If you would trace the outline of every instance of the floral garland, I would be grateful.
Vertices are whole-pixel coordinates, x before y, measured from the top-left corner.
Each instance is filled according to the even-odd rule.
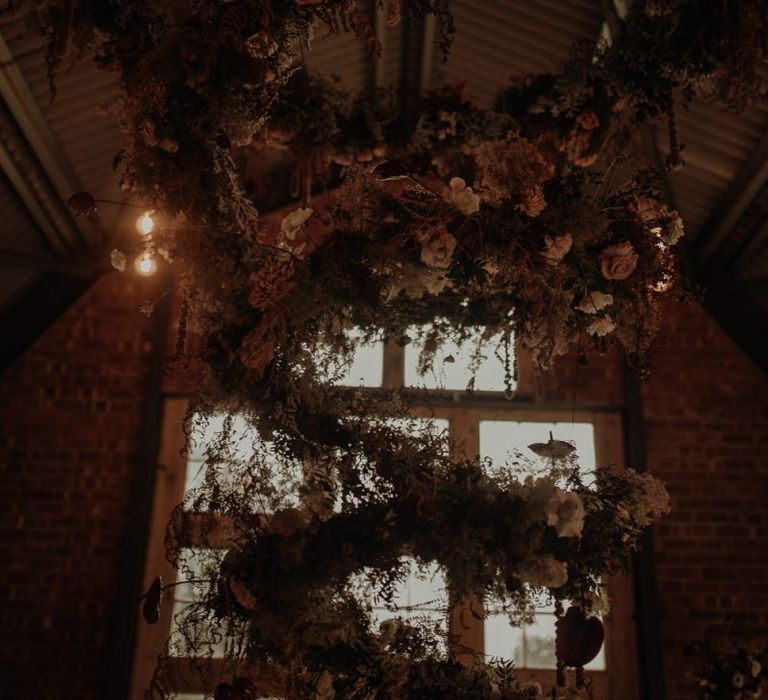
[[[641,531],[668,508],[667,492],[653,476],[599,469],[591,485],[584,484],[571,444],[553,440],[530,447],[547,460],[539,476],[517,477],[533,465],[521,456],[502,468],[476,462],[454,463],[439,436],[429,429],[403,439],[402,432],[383,420],[360,437],[380,453],[378,465],[365,464],[334,483],[341,491],[302,485],[300,502],[294,506],[278,505],[294,488],[274,489],[276,465],[267,468],[263,443],[253,459],[233,470],[240,478],[227,486],[220,473],[224,463],[231,473],[233,455],[226,451],[209,457],[205,485],[191,492],[176,512],[168,534],[171,542],[186,542],[191,513],[215,513],[211,526],[226,517],[231,533],[228,553],[211,555],[196,571],[201,600],[187,607],[176,621],[180,631],[171,643],[181,654],[213,649],[224,637],[237,681],[221,683],[222,698],[238,683],[252,692],[272,692],[251,670],[268,668],[269,683],[279,683],[280,693],[292,698],[416,698],[431,697],[529,699],[589,697],[581,675],[571,687],[565,683],[565,666],[582,666],[598,653],[604,634],[596,613],[606,612],[602,576],[627,570]],[[408,575],[411,560],[422,566],[436,562],[445,574],[452,601],[472,595],[504,609],[517,624],[526,620],[540,595],[579,603],[558,621],[558,654],[562,684],[553,696],[536,685],[520,684],[507,664],[482,662],[470,669],[450,659],[443,644],[449,633],[431,619],[401,619],[393,599],[394,588]],[[253,498],[252,480],[265,466],[269,471],[273,498],[266,509]],[[377,628],[371,624],[370,600],[376,597],[394,614]],[[174,683],[167,664],[160,664],[153,689],[160,698]],[[150,621],[156,620],[161,588],[159,580],[151,592]]]
[[[641,373],[647,369],[661,301],[680,287],[675,248],[683,233],[682,221],[663,204],[655,174],[644,170],[617,186],[612,179],[639,126],[664,115],[670,124],[670,171],[683,166],[673,106],[698,94],[712,95],[739,109],[757,93],[757,64],[764,58],[768,16],[763,0],[648,0],[636,2],[625,20],[616,20],[613,43],[576,51],[559,76],[545,75],[508,87],[493,110],[480,111],[453,89],[427,94],[414,112],[405,113],[385,94],[349,95],[337,84],[309,74],[299,59],[317,27],[354,32],[377,54],[377,43],[369,21],[353,0],[238,0],[226,3],[75,0],[46,0],[32,18],[47,39],[51,75],[70,48],[78,55],[94,49],[100,66],[120,72],[126,150],[118,155],[124,189],[152,214],[140,247],[139,269],[150,270],[159,256],[176,265],[183,304],[177,356],[184,356],[186,328],[199,333],[208,381],[194,408],[206,414],[229,412],[227,427],[208,449],[205,483],[187,505],[230,516],[230,554],[207,567],[205,594],[180,621],[186,653],[201,653],[211,619],[226,625],[228,655],[238,667],[257,662],[281,669],[281,688],[291,698],[416,697],[539,698],[541,688],[521,686],[504,665],[461,666],[446,655],[433,631],[399,622],[373,631],[366,608],[350,591],[352,577],[362,574],[385,600],[402,574],[404,554],[442,565],[452,591],[501,601],[518,617],[529,607],[531,592],[545,588],[559,601],[575,598],[576,606],[559,620],[557,653],[562,665],[582,666],[585,656],[568,649],[569,628],[592,623],[601,574],[623,567],[641,529],[666,508],[663,487],[648,477],[598,471],[594,488],[583,486],[565,448],[549,443],[552,472],[538,480],[521,481],[472,462],[453,464],[439,435],[413,435],[390,420],[408,412],[396,392],[359,392],[332,384],[355,348],[346,330],[357,325],[365,338],[385,335],[405,342],[414,324],[430,324],[420,365],[428,367],[438,346],[484,328],[475,357],[492,345],[505,357],[508,390],[514,382],[513,341],[528,349],[541,370],[573,346],[601,351],[615,338]],[[257,213],[247,164],[269,149],[286,154],[301,203],[274,228]],[[387,0],[388,21],[434,13],[444,51],[454,31],[447,0]],[[276,453],[281,469],[265,458],[265,443],[246,461],[233,460],[232,414],[242,414]],[[215,691],[218,698],[255,697],[255,680],[239,670]],[[169,531],[171,554],[177,559],[187,517],[181,508]],[[561,671],[552,697],[577,697],[586,693],[583,673],[571,693]],[[88,193],[75,193],[69,203],[78,213],[93,214],[97,205]],[[147,594],[144,613],[152,621],[163,588],[159,580]],[[162,698],[173,685],[162,662],[152,692]],[[115,264],[124,267],[125,253],[114,252]]]
[[[701,665],[696,675],[696,680],[698,695],[703,700],[751,700],[760,698],[768,680],[768,648],[757,650],[734,645],[727,650],[715,653],[710,649],[695,648],[690,650],[700,657]]]

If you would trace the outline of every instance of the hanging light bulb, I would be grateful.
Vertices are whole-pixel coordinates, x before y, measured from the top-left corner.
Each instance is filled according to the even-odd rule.
[[[152,232],[154,228],[154,222],[149,211],[145,211],[142,215],[137,218],[136,225],[138,232],[144,236],[149,236]]]
[[[157,263],[153,256],[148,252],[145,252],[137,258],[134,265],[137,273],[143,276],[151,276],[157,269]]]

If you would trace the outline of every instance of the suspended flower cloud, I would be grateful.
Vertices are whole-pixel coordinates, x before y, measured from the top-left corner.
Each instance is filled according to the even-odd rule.
[[[708,646],[696,645],[686,650],[697,658],[699,668],[695,675],[695,683],[698,696],[702,700],[755,700],[762,696],[768,682],[768,648],[731,644],[716,651]]]
[[[546,697],[579,697],[587,693],[582,671],[569,689],[563,667],[584,665],[603,642],[598,612],[603,574],[625,569],[641,531],[666,509],[666,492],[651,476],[599,469],[591,486],[583,484],[571,450],[547,445],[548,473],[526,480],[508,466],[449,460],[445,437],[406,424],[407,406],[397,392],[346,390],[334,384],[355,348],[347,329],[358,326],[363,336],[405,339],[414,325],[431,323],[420,365],[428,368],[438,347],[485,327],[476,356],[493,349],[505,357],[507,389],[515,383],[513,340],[529,352],[540,371],[574,346],[584,355],[618,341],[639,373],[647,371],[662,298],[681,294],[676,248],[683,234],[682,220],[664,204],[656,172],[642,169],[622,183],[614,175],[643,125],[666,118],[670,137],[669,170],[683,167],[674,106],[703,94],[740,109],[758,94],[757,69],[765,50],[766,4],[759,0],[648,0],[635,2],[625,20],[613,19],[613,42],[577,49],[560,74],[537,76],[508,87],[493,110],[479,110],[455,88],[426,93],[416,107],[405,111],[387,91],[357,94],[306,70],[302,56],[317,33],[353,31],[377,57],[378,45],[366,14],[351,0],[241,0],[227,3],[61,0],[40,3],[31,20],[47,40],[51,76],[66,57],[93,51],[100,66],[120,73],[126,149],[116,158],[126,196],[152,216],[144,218],[137,270],[147,275],[158,259],[173,266],[182,302],[178,355],[183,355],[187,329],[198,334],[206,377],[193,411],[229,414],[223,431],[208,448],[204,482],[178,511],[168,531],[169,555],[188,571],[179,551],[189,510],[214,512],[230,522],[229,550],[203,567],[201,599],[180,616],[176,645],[184,655],[210,656],[225,630],[228,680],[217,685],[216,698],[257,697],[259,678],[274,677],[286,698],[544,697],[540,687],[520,684],[507,664],[460,665],[444,646],[445,631],[398,619],[376,628],[359,587],[389,602],[411,559],[443,569],[452,601],[469,595],[499,603],[519,622],[538,593],[558,600],[558,686]],[[259,217],[245,163],[277,148],[293,165],[296,202],[276,224]],[[387,0],[389,24],[435,14],[441,50],[448,52],[454,31],[448,0]],[[232,415],[243,415],[258,434],[254,457],[236,460]],[[162,658],[150,695],[163,698],[173,687],[170,657]],[[145,598],[145,617],[153,622],[163,587],[158,580]],[[69,200],[76,213],[93,214],[98,203],[79,192]],[[112,262],[125,268],[125,251],[113,251]],[[564,615],[561,600],[575,603]]]

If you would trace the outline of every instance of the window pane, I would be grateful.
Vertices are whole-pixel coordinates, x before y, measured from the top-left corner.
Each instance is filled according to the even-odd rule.
[[[524,628],[525,665],[529,668],[541,668],[548,669],[556,667],[555,646],[555,615],[545,613],[536,615],[533,624]]]
[[[537,612],[533,624],[520,628],[512,627],[507,616],[502,613],[489,615],[484,622],[485,646],[487,656],[513,660],[518,667],[536,669],[552,669],[556,668],[555,645],[555,615],[547,612]],[[594,660],[585,666],[586,670],[601,671],[606,670],[604,650],[604,646]]]
[[[212,550],[200,548],[183,548],[180,553],[184,566],[177,571],[176,582],[182,582],[191,581],[191,583],[182,583],[173,588],[173,605],[171,629],[171,654],[183,657],[187,653],[177,618],[183,615],[188,606],[200,599],[202,588],[207,584],[194,582],[205,578],[205,565],[210,562],[210,556],[215,556],[220,560],[226,555],[224,550],[218,551],[214,554]],[[222,641],[211,645],[210,649],[214,658],[224,657],[226,640],[222,635],[222,631],[211,621],[201,621],[198,629],[208,639],[212,637],[212,633],[218,633]],[[204,650],[208,650],[208,646],[204,646]]]
[[[510,454],[517,450],[534,459],[535,454],[526,448],[532,443],[548,441],[550,432],[555,439],[560,440],[571,441],[575,444],[582,473],[586,474],[595,470],[596,466],[594,435],[594,426],[590,423],[550,422],[480,421],[480,455],[482,459],[490,458],[496,466],[504,464]]]
[[[373,608],[372,621],[375,630],[382,621],[396,617],[401,617],[405,619],[424,618],[437,622],[444,618],[448,603],[448,598],[443,574],[438,565],[433,562],[420,569],[413,560],[412,565],[408,575],[402,583],[396,587],[391,605],[387,605],[382,601],[374,600],[372,604]]]
[[[256,466],[268,468],[273,476],[273,483],[281,492],[288,491],[302,479],[302,467],[298,461],[278,457],[271,442],[265,441],[259,436],[258,431],[241,416],[234,416],[226,453],[221,460],[216,462],[217,481],[226,488],[253,494],[253,508],[259,512],[269,512],[272,507],[254,485],[255,475],[244,469],[235,470],[236,465],[246,465],[251,459]],[[199,489],[205,482],[207,465],[205,454],[207,446],[214,444],[224,427],[225,415],[216,415],[205,422],[196,415],[193,419],[193,432],[188,451],[184,490],[185,496],[191,489]],[[284,505],[296,505],[296,499],[289,496],[284,499]],[[238,475],[237,482],[233,477],[233,473]]]
[[[193,429],[188,450],[188,459],[195,461],[202,461],[205,457],[206,449],[224,429],[225,420],[227,416],[223,414],[214,415],[209,419],[204,419],[196,413],[192,423]],[[242,416],[234,416],[232,422],[232,435],[235,440],[236,448],[233,456],[237,458],[246,458],[253,454],[254,441],[259,439],[254,427],[253,429]]]
[[[484,621],[484,635],[485,653],[488,658],[512,659],[517,667],[525,667],[523,644],[523,628],[512,627],[509,623],[509,618],[503,614],[491,614]]]
[[[496,465],[503,464],[515,450],[539,460],[526,446],[536,442],[548,442],[550,431],[555,439],[570,441],[575,444],[582,473],[588,473],[596,468],[594,426],[590,423],[515,421],[480,421],[480,458],[491,458]],[[555,619],[553,606],[549,604],[537,608],[534,624],[521,628],[515,628],[510,625],[508,617],[504,613],[490,614],[484,621],[486,654],[512,660],[521,668],[555,669]],[[586,668],[592,670],[605,670],[604,650]]]
[[[408,332],[412,340],[405,347],[405,386],[416,386],[427,389],[466,390],[472,375],[471,369],[480,337],[483,331],[480,327],[474,329],[473,335],[461,344],[447,343],[436,353],[432,370],[423,375],[418,374],[418,361],[425,343],[417,337],[418,330],[415,326]],[[474,389],[478,391],[505,391],[504,374],[503,349],[501,345],[501,335],[482,341],[483,355],[476,370]]]
[[[362,333],[356,329],[346,332],[349,338],[359,343],[353,355],[351,364],[344,369],[341,377],[333,383],[346,386],[361,386],[376,387],[381,386],[383,379],[383,367],[384,343],[380,340],[375,340],[368,343],[361,343]]]

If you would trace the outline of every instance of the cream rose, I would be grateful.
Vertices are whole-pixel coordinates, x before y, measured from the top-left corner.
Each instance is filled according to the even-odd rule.
[[[442,195],[445,200],[454,206],[465,215],[470,215],[479,211],[479,207],[480,199],[479,195],[474,193],[472,188],[467,186],[464,180],[458,177],[453,177],[449,182],[449,186],[443,189]]]
[[[573,244],[573,240],[571,234],[567,233],[561,236],[555,237],[546,236],[545,241],[546,249],[542,252],[542,256],[551,264],[556,264],[560,262],[571,249]]]
[[[622,280],[630,276],[635,269],[637,264],[638,256],[631,243],[627,241],[606,247],[600,255],[601,271],[605,279]]]
[[[445,269],[450,267],[453,253],[457,243],[455,238],[449,233],[444,225],[437,226],[421,230],[416,233],[416,240],[422,247],[420,259],[423,263],[430,267]]]
[[[583,529],[585,512],[580,498],[577,494],[566,492],[557,488],[546,506],[547,524],[554,527],[559,537],[580,537]]]

